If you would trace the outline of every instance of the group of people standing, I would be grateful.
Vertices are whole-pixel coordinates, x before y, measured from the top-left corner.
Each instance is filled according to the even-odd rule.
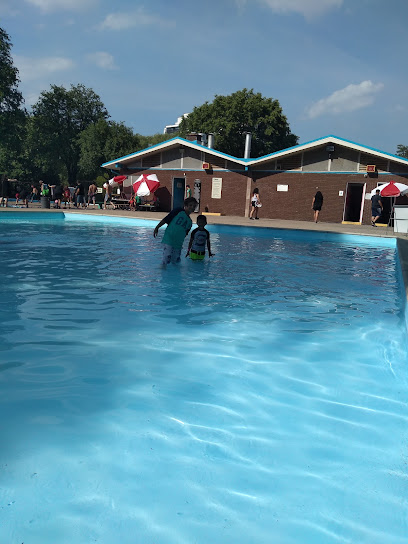
[[[251,207],[249,217],[250,220],[257,220],[259,219],[258,215],[258,211],[262,206],[259,193],[259,188],[254,188],[251,199]],[[318,221],[319,214],[322,208],[323,202],[323,194],[318,190],[313,198],[312,203],[312,209],[314,213],[314,222],[317,223]]]

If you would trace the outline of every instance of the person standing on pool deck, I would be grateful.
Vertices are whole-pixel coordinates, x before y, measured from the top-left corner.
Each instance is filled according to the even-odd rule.
[[[207,218],[203,215],[199,215],[196,221],[198,227],[192,231],[187,252],[186,257],[190,255],[191,260],[203,260],[205,256],[205,248],[207,244],[207,246],[209,257],[215,255],[211,252],[210,239],[210,234],[205,227],[207,223]]]
[[[75,194],[75,203],[78,209],[82,206],[84,208],[86,207],[85,198],[85,191],[84,186],[78,179]]]
[[[7,177],[3,175],[0,185],[0,206],[8,207],[8,197],[9,183]]]
[[[96,206],[96,197],[97,189],[98,189],[95,183],[93,183],[89,186],[88,191],[88,200],[87,205],[89,209],[90,206],[92,202],[93,204],[94,209]]]
[[[162,266],[166,267],[170,262],[175,264],[180,262],[180,256],[183,243],[192,226],[192,221],[190,217],[197,204],[195,197],[189,197],[184,200],[184,208],[176,208],[169,213],[166,217],[161,220],[154,230],[153,236],[157,237],[159,229],[165,224],[168,224],[162,240],[163,246],[163,253]]]
[[[314,222],[317,223],[318,221],[319,213],[321,210],[323,202],[323,197],[322,193],[318,190],[315,195],[312,202],[312,209],[314,212]]]
[[[112,194],[112,187],[109,183],[108,181],[104,184],[103,185],[104,190],[105,188],[105,193],[104,200],[103,209],[106,209],[107,204],[110,203],[111,198]]]
[[[380,191],[378,188],[375,195],[371,197],[372,215],[372,219],[371,224],[373,227],[377,227],[376,222],[382,214],[383,209],[383,205],[381,200]]]
[[[255,188],[252,195],[251,200],[251,208],[250,215],[249,219],[253,220],[254,219],[258,220],[258,209],[262,206],[259,195],[259,189]],[[255,218],[252,217],[254,212],[255,212]]]
[[[190,198],[192,196],[191,192],[192,193],[190,186],[191,185],[186,185],[186,198]]]

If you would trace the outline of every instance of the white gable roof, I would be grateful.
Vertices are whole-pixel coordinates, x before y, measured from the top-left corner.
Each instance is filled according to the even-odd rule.
[[[330,135],[302,144],[298,145],[260,157],[256,159],[250,159],[250,165],[258,165],[278,159],[282,159],[301,152],[310,150],[329,144],[335,144],[368,154],[380,157],[384,159],[393,161],[408,165],[408,159],[391,154],[347,140],[331,135]]]
[[[110,161],[102,164],[102,167],[114,170],[115,169],[119,170],[135,161],[162,151],[181,147],[195,149],[217,157],[222,158],[243,166],[260,165],[278,159],[282,160],[283,158],[329,144],[335,144],[368,154],[403,164],[408,165],[408,159],[366,146],[332,135],[329,135],[322,138],[317,139],[257,158],[238,158],[207,147],[196,142],[193,142],[180,137],[176,137],[136,152]]]
[[[121,167],[125,167],[135,161],[162,151],[181,147],[195,149],[217,157],[229,160],[238,164],[244,165],[248,164],[246,159],[240,159],[216,150],[207,147],[196,142],[193,142],[180,137],[175,137],[159,144],[154,145],[136,152],[102,164],[102,167],[112,169],[120,169]]]

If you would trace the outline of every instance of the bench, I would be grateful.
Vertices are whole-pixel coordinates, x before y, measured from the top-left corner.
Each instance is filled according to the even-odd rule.
[[[158,206],[147,204],[140,204],[137,206],[137,210],[146,211],[158,211]]]

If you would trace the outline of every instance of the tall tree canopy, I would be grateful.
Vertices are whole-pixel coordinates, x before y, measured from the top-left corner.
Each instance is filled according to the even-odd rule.
[[[180,135],[184,136],[190,132],[214,133],[214,147],[218,150],[237,157],[243,157],[245,145],[245,132],[252,132],[252,140],[251,157],[257,157],[277,151],[298,144],[298,137],[291,133],[287,119],[284,115],[278,100],[263,97],[260,93],[254,93],[253,89],[249,90],[244,89],[227,96],[216,95],[212,103],[206,102],[202,105],[194,108],[190,114],[182,120],[180,127]]]
[[[61,86],[52,85],[50,91],[43,91],[38,101],[33,107],[33,126],[37,141],[37,152],[54,165],[55,169],[59,171],[61,164],[66,170],[66,176],[69,183],[75,183],[78,173],[81,147],[79,137],[86,128],[99,120],[108,118],[108,113],[98,95],[91,89],[80,84],[73,86],[68,90]]]
[[[0,27],[0,132],[0,137],[4,139],[4,129],[8,128],[5,124],[10,118],[9,116],[21,111],[21,107],[23,103],[23,99],[22,95],[18,89],[19,78],[17,69],[13,64],[11,56],[11,43],[8,34]]]
[[[396,155],[406,158],[408,158],[408,146],[405,146],[400,144],[397,146],[397,150]]]
[[[11,56],[11,43],[8,34],[0,27],[0,171],[9,173],[10,159],[11,154],[16,156],[19,152],[21,147],[21,131],[25,122],[25,111],[23,108],[23,98],[18,89],[19,78],[17,69],[13,64]]]
[[[132,130],[121,123],[99,119],[97,122],[90,125],[83,131],[79,137],[79,141],[81,150],[79,165],[81,175],[89,179],[93,179],[100,175],[107,174],[107,171],[101,168],[101,164],[113,159],[136,151],[141,148],[140,137],[134,134]]]

